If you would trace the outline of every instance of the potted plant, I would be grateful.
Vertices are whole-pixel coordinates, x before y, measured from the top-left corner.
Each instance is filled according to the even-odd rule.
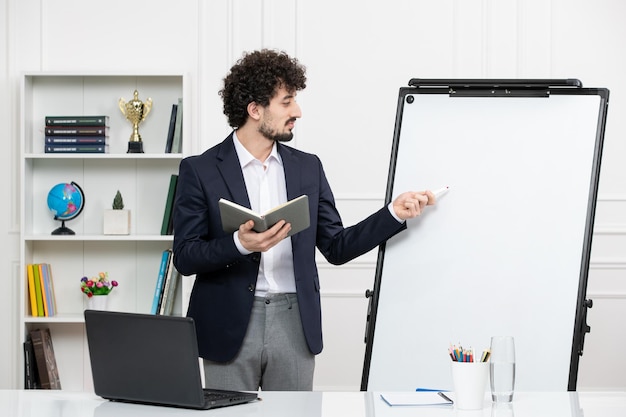
[[[108,302],[108,296],[114,288],[119,285],[117,281],[113,280],[109,280],[107,272],[99,272],[97,277],[93,278],[89,278],[85,276],[80,279],[80,286],[81,292],[87,296],[87,304],[89,309],[106,310]]]
[[[118,190],[113,200],[112,209],[105,209],[103,223],[103,233],[106,235],[126,235],[130,234],[130,210],[124,209],[124,204],[122,196],[119,190]]]

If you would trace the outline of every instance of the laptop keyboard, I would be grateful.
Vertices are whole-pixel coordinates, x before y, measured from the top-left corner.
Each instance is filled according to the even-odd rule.
[[[220,400],[223,399],[231,398],[234,396],[231,394],[217,392],[209,390],[203,390],[205,400],[214,401]]]
[[[235,391],[226,391],[211,389],[203,389],[204,399],[210,403],[214,404],[218,403],[222,403],[225,405],[231,402],[237,402],[248,401],[250,400],[249,395],[245,394]]]

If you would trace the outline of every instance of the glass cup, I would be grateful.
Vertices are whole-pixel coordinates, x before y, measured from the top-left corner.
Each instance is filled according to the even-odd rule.
[[[511,402],[513,398],[515,379],[515,353],[514,338],[511,336],[495,336],[491,338],[491,352],[489,360],[490,376],[490,383],[492,399],[495,402]]]
[[[491,413],[491,417],[515,417],[513,403],[511,402],[507,403],[497,402],[492,404]]]

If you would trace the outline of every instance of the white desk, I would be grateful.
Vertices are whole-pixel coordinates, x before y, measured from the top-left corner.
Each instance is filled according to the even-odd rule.
[[[483,410],[475,411],[455,410],[452,406],[438,407],[417,406],[407,407],[390,407],[381,400],[379,393],[371,392],[264,392],[260,394],[262,401],[231,407],[202,411],[119,403],[105,401],[91,393],[39,390],[33,391],[11,390],[0,390],[0,415],[10,417],[169,417],[208,415],[212,417],[411,417],[422,416],[465,417],[626,417],[626,392],[573,392],[543,393],[517,392],[510,408],[494,409],[490,400],[486,396]]]

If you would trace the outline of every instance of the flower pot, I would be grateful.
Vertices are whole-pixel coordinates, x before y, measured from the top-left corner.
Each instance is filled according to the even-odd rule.
[[[87,301],[87,309],[94,310],[108,310],[108,295],[95,295],[93,296],[88,298]]]
[[[103,234],[108,235],[126,235],[130,234],[130,210],[123,210],[107,209],[104,211],[103,226]]]

